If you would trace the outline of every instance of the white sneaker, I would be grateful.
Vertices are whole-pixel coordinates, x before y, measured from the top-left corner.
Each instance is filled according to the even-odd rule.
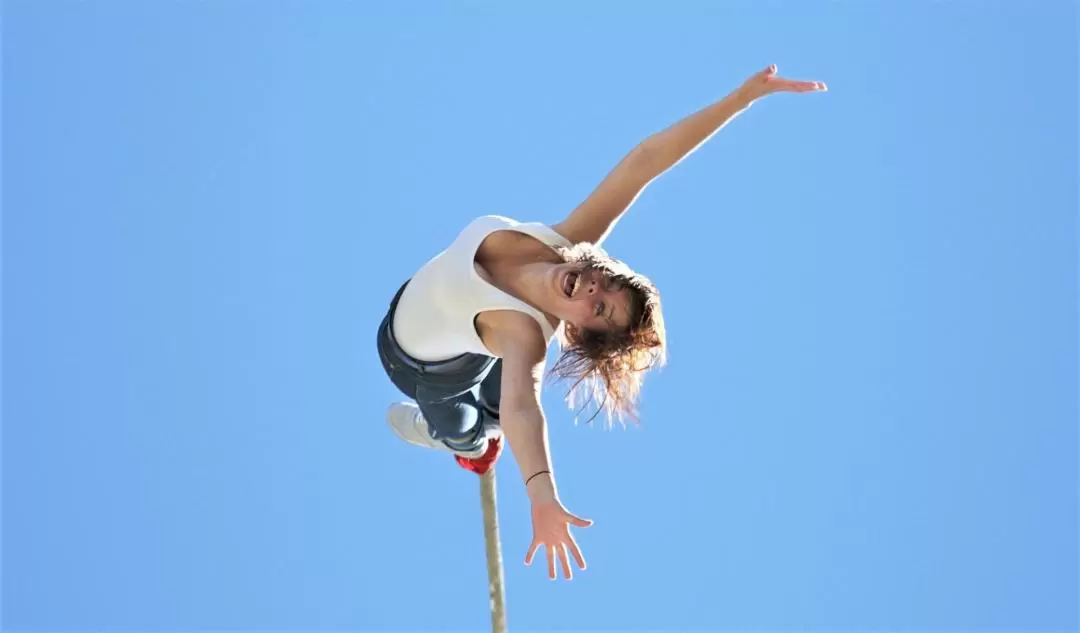
[[[485,436],[479,448],[468,451],[455,451],[441,441],[431,437],[428,424],[416,403],[400,402],[390,405],[387,415],[387,422],[397,436],[408,443],[426,448],[434,449],[473,459],[482,456],[487,450],[489,431],[485,428]]]

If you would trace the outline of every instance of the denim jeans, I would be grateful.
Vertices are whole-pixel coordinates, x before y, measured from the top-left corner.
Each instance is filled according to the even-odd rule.
[[[408,280],[396,293],[378,329],[377,346],[383,367],[389,379],[403,394],[416,402],[428,423],[431,436],[456,450],[468,450],[478,447],[484,425],[497,424],[501,389],[501,359],[485,355],[468,353],[446,360],[430,362],[414,359],[402,350],[394,338],[392,326],[394,314],[399,300],[407,285]]]

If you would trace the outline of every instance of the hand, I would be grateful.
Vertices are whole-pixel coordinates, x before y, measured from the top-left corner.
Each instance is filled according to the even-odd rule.
[[[567,549],[571,552],[579,568],[584,570],[586,566],[585,561],[577,544],[569,529],[570,524],[580,527],[588,527],[592,525],[592,521],[579,518],[569,513],[557,499],[555,500],[534,502],[532,506],[532,517],[534,537],[525,559],[525,565],[531,565],[534,556],[541,545],[546,547],[548,566],[548,574],[552,581],[556,579],[555,557],[557,556],[562,566],[564,577],[568,580],[572,578],[572,573],[568,558]]]
[[[774,64],[755,74],[743,83],[741,89],[748,98],[752,100],[777,92],[794,92],[798,93],[826,91],[827,87],[823,82],[790,80],[776,76],[777,66]]]

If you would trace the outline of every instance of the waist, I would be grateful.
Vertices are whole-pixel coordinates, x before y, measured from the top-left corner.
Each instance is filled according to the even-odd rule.
[[[410,281],[406,281],[399,289],[393,299],[383,324],[385,343],[390,347],[397,362],[406,367],[418,373],[426,375],[459,375],[463,373],[472,373],[485,370],[495,363],[498,359],[489,355],[467,352],[439,360],[424,360],[416,358],[408,353],[400,344],[394,332],[394,322],[400,300]]]

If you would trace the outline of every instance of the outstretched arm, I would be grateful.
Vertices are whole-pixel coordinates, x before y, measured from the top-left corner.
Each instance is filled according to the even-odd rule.
[[[541,546],[545,550],[549,578],[556,579],[556,561],[560,564],[564,578],[572,578],[571,557],[581,569],[585,569],[585,560],[570,530],[570,526],[588,527],[592,522],[573,515],[563,506],[558,493],[549,450],[546,419],[539,401],[547,344],[534,320],[521,312],[498,312],[495,318],[497,326],[483,338],[491,350],[502,357],[502,379],[499,411],[502,429],[519,468],[531,505],[533,539],[526,553],[525,563],[530,564]]]
[[[788,80],[776,76],[776,66],[773,65],[751,77],[738,88],[722,99],[690,115],[667,128],[650,136],[640,143],[614,168],[593,192],[568,217],[553,228],[573,243],[585,241],[600,244],[649,183],[688,156],[756,100],[775,92],[812,92],[826,90],[824,83]]]

